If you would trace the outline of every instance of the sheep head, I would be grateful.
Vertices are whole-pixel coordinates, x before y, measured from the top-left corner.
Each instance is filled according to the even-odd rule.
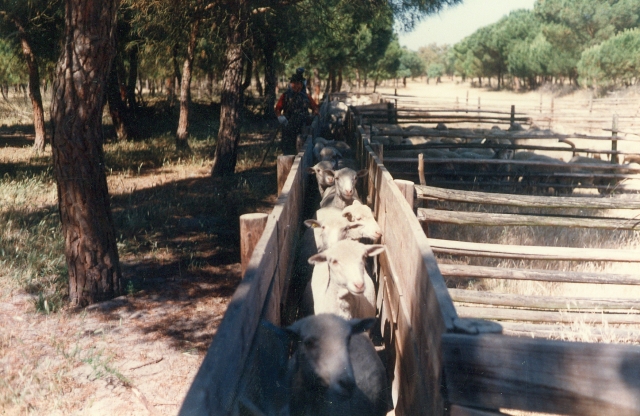
[[[303,384],[309,388],[323,390],[327,398],[336,397],[346,398],[350,397],[356,386],[354,374],[349,355],[349,344],[352,336],[363,332],[371,328],[375,322],[375,318],[353,319],[348,321],[333,314],[320,314],[309,316],[297,321],[286,329],[292,338],[298,342],[294,359]]]
[[[372,257],[381,253],[386,248],[382,245],[377,244],[371,245],[367,245],[351,240],[341,240],[331,246],[322,252],[310,257],[307,262],[315,265],[319,263],[326,262],[329,270],[329,284],[333,284],[341,288],[345,288],[351,293],[355,295],[360,295],[364,293],[365,289],[365,279],[370,277],[366,273],[364,267],[364,261],[365,257]]]

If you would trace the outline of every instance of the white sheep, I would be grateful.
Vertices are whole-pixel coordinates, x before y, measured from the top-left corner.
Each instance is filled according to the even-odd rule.
[[[314,265],[311,281],[307,285],[303,296],[302,311],[309,314],[334,313],[346,319],[376,316],[376,300],[374,284],[371,278],[365,270],[365,258],[380,254],[385,249],[383,245],[365,245],[356,241],[347,239],[339,241],[327,249],[309,258],[308,262]]]
[[[304,224],[309,227],[304,233],[301,240],[300,249],[295,267],[297,275],[304,281],[310,278],[313,268],[308,262],[308,258],[324,250],[339,241],[345,239],[358,240],[362,242],[377,242],[382,236],[381,229],[376,221],[370,208],[355,200],[353,204],[341,210],[333,207],[319,209],[316,213],[316,219],[305,220]]]
[[[362,415],[383,416],[392,408],[392,404],[384,366],[378,355],[372,342],[364,332],[375,324],[375,319],[355,319],[348,321],[332,314],[324,314],[307,317],[297,321],[285,329],[297,343],[295,352],[289,361],[287,374],[290,387],[289,413],[293,415]]]
[[[326,189],[323,194],[323,197],[320,203],[320,207],[331,207],[344,208],[344,207],[352,204],[354,200],[359,200],[357,192],[355,188],[357,178],[366,176],[369,172],[366,170],[361,170],[357,172],[355,170],[348,168],[343,168],[335,171],[327,170],[327,175],[334,175],[334,186]]]
[[[327,170],[331,170],[335,168],[335,163],[331,161],[320,161],[315,165],[311,167],[307,168],[308,174],[315,174],[321,198],[326,189],[334,185],[334,176],[326,173]]]

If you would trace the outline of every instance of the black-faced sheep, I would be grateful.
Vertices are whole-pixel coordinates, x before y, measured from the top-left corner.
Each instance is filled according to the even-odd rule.
[[[391,407],[390,396],[384,367],[367,335],[362,333],[374,325],[375,319],[355,319],[347,321],[330,313],[303,318],[286,329],[297,342],[297,347],[289,363],[289,378],[291,386],[290,414],[311,416],[330,415],[361,415],[384,416]]]

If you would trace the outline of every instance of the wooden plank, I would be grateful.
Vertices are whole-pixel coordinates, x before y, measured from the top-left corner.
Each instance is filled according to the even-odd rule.
[[[492,193],[446,189],[436,187],[416,185],[416,189],[418,198],[433,198],[450,201],[526,207],[551,208],[574,208],[597,209],[640,209],[640,200],[635,200],[623,198],[559,197],[549,197]]]
[[[640,328],[634,327],[592,326],[581,325],[577,330],[567,325],[560,325],[533,323],[515,322],[508,322],[504,321],[499,323],[503,327],[504,335],[525,336],[531,337],[533,336],[549,338],[552,337],[556,339],[561,338],[578,338],[590,341],[588,342],[614,339],[618,342],[623,342],[626,340],[631,340],[636,341],[640,336]]]
[[[579,272],[548,270],[528,269],[512,269],[492,267],[451,264],[444,264],[440,263],[439,266],[442,275],[446,277],[481,278],[518,280],[530,280],[552,282],[581,283],[607,284],[626,285],[640,285],[640,274],[613,274],[590,272]]]
[[[606,164],[598,165],[583,163],[567,163],[563,164],[522,160],[498,159],[480,159],[458,158],[448,158],[444,159],[438,158],[425,158],[424,162],[426,166],[433,164],[439,165],[446,164],[491,165],[501,165],[524,166],[544,167],[558,169],[568,169],[570,168],[592,170],[608,170],[617,172],[640,173],[640,169],[632,168],[619,165],[608,165]],[[407,163],[418,163],[417,155],[415,158],[402,158],[388,157],[384,159],[386,163],[402,164]],[[562,176],[572,176],[568,173],[562,173]],[[622,177],[620,174],[616,177]]]
[[[493,411],[477,409],[469,407],[457,405],[452,405],[450,411],[449,416],[508,416],[508,415],[499,411]]]
[[[605,261],[628,262],[640,262],[640,250],[604,249],[557,247],[535,246],[505,245],[485,243],[476,243],[428,238],[429,244],[434,252],[438,253],[467,256],[506,258],[537,260],[547,260],[558,261],[562,260],[573,261]]]
[[[541,226],[619,230],[640,230],[640,220],[636,219],[567,217],[536,215],[472,212],[454,211],[419,208],[417,212],[417,216],[418,220],[430,223],[442,223],[462,225],[493,226]]]
[[[587,416],[627,416],[640,414],[640,346],[566,342],[495,335],[470,336],[446,333],[443,337],[443,350],[445,362],[445,377],[449,399],[453,404],[481,408],[504,408],[540,412]]]
[[[602,298],[537,296],[489,292],[483,291],[450,288],[449,292],[454,302],[458,302],[487,305],[542,309],[560,309],[581,310],[588,309],[611,310],[633,309],[640,310],[640,299]]]
[[[480,307],[464,306],[457,304],[456,309],[460,316],[464,318],[474,318],[492,320],[506,320],[531,322],[564,323],[571,323],[583,321],[589,323],[627,324],[640,324],[640,314],[634,313],[621,314],[607,313],[576,313],[568,311],[557,312],[520,309],[512,309],[492,307]]]
[[[400,290],[403,294],[400,309],[405,308],[408,320],[406,324],[415,341],[402,347],[415,349],[418,361],[413,369],[405,370],[416,372],[418,367],[427,374],[422,379],[425,386],[418,395],[404,404],[408,408],[415,409],[415,404],[408,405],[420,397],[420,409],[426,403],[427,414],[439,414],[443,407],[439,384],[441,374],[440,355],[440,337],[443,332],[453,328],[453,322],[457,317],[443,280],[438,270],[437,265],[413,212],[387,170],[380,164],[378,168],[381,175],[376,206],[377,219],[381,228],[388,258],[399,276],[398,283]],[[370,151],[371,163],[379,164],[377,157]],[[417,261],[406,261],[409,257]],[[404,391],[399,395],[404,397]],[[407,413],[414,414],[414,410]]]

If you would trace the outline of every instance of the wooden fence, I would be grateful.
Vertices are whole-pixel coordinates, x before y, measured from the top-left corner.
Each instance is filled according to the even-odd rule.
[[[422,319],[425,323],[438,316],[453,316],[453,326],[432,338],[441,340],[441,354],[432,354],[432,360],[441,359],[445,386],[443,393],[444,405],[450,415],[498,415],[501,408],[574,415],[640,415],[640,346],[594,344],[520,338],[497,333],[503,329],[516,332],[511,322],[498,326],[477,318],[494,319],[496,316],[481,316],[477,307],[473,310],[458,307],[451,313],[449,301],[439,301],[440,311],[432,311],[433,303],[427,299],[422,308],[426,308]],[[439,276],[463,276],[481,278],[508,278],[547,281],[586,282],[640,285],[640,276],[634,275],[507,269],[458,265],[438,265],[439,274],[430,273],[424,290],[397,292],[405,277],[412,274],[415,255],[410,250],[411,240],[422,241],[422,237],[414,236],[419,227],[391,208],[380,179],[385,177],[390,189],[393,178],[372,148],[368,126],[361,126],[355,136],[363,143],[355,143],[355,147],[363,149],[370,169],[368,202],[373,204],[380,223],[385,225],[383,239],[389,253],[397,252],[398,258],[388,266],[385,256],[381,257],[382,323],[388,350],[402,350],[397,336],[391,329],[400,327],[396,310],[403,311],[402,302],[421,301],[420,293],[438,292]],[[491,255],[539,256],[543,258],[592,260],[599,255],[601,260],[640,262],[638,250],[593,250],[589,251],[552,248],[518,247],[477,244],[428,239],[427,243],[433,252],[445,249],[463,251],[464,256],[491,250]],[[555,299],[502,295],[486,295],[448,288],[450,299],[481,304],[501,304],[516,308],[536,302],[547,307],[566,307],[562,302],[570,303],[578,310],[602,308],[609,312],[638,306],[638,302],[606,299]],[[479,193],[415,186],[417,199],[448,199],[462,202],[479,201],[517,206],[556,206],[549,198]],[[553,198],[559,206],[610,209],[618,202],[596,198],[567,198]],[[413,360],[414,372],[430,373],[436,366]],[[421,324],[412,328],[414,340],[422,339],[430,328]],[[404,182],[399,181],[404,192],[393,192],[393,201],[412,195]],[[639,209],[639,201],[619,201],[617,208]],[[616,314],[620,322],[635,323],[640,315]],[[430,410],[425,408],[409,413],[399,406],[396,414],[431,414]],[[536,324],[518,324],[521,329],[540,330]],[[513,222],[526,223],[528,218],[512,218]],[[632,335],[633,331],[618,330],[619,334]],[[395,391],[401,403],[403,389]],[[418,215],[434,212],[417,209]],[[407,265],[402,271],[396,269],[397,264]],[[400,353],[401,361],[396,366],[406,365]],[[631,221],[627,226],[636,229]],[[508,315],[505,319],[519,319]]]
[[[372,206],[382,230],[386,252],[379,257],[378,307],[397,415],[495,415],[502,408],[580,415],[640,415],[640,347],[523,339],[499,334],[501,326],[483,320],[459,318],[428,240],[413,209],[414,187],[394,179],[373,151],[368,133],[349,112],[345,125],[352,130],[351,142],[369,171],[367,187],[362,191]],[[274,357],[286,357],[286,351],[276,351],[281,343],[265,330],[261,319],[280,324],[291,267],[306,188],[304,169],[311,164],[311,148],[308,140],[305,152],[297,156],[277,204],[253,253],[243,280],[235,293],[213,341],[180,410],[180,415],[201,415],[274,414],[287,395],[275,382],[285,366],[283,362],[273,362]]]

